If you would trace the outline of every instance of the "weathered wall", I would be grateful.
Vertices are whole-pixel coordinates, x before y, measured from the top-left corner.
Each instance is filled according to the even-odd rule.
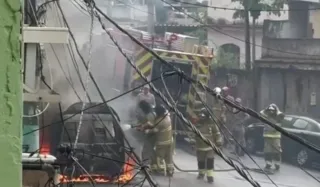
[[[21,45],[20,41],[21,33],[20,35],[21,27],[21,5],[20,0],[2,0],[0,3],[0,68],[0,91],[1,95],[0,100],[0,122],[1,126],[0,133],[0,146],[3,153],[1,153],[0,162],[1,169],[0,170],[1,186],[5,186],[20,187],[22,183],[21,155],[22,151],[21,139],[22,133],[22,88],[21,65]]]
[[[252,81],[251,74],[244,70],[234,69],[228,69],[220,68],[211,72],[211,77],[209,85],[212,88],[219,86],[218,87],[228,86],[231,90],[231,95],[233,95],[236,99],[236,97],[240,97],[241,98],[244,105],[249,107],[253,107],[254,106],[253,93],[253,85]]]
[[[292,27],[289,21],[290,20],[264,20],[263,27],[263,35],[264,37],[273,38],[295,38],[295,34],[292,29]],[[308,24],[307,32],[307,36],[308,38],[312,38],[312,29],[313,25],[311,24],[312,23]]]
[[[259,75],[260,83],[258,89],[258,104],[259,108],[265,108],[268,104],[273,103],[277,104],[280,108],[280,109],[289,114],[295,114],[313,117],[316,118],[320,118],[320,101],[319,97],[320,91],[320,81],[319,83],[320,76],[319,72],[313,71],[285,70],[273,69],[260,69]],[[313,94],[316,97],[312,97]]]
[[[294,114],[308,116],[315,118],[320,119],[320,81],[319,83],[320,76],[319,72],[313,71],[305,71],[281,69],[269,69],[265,68],[263,69],[259,69],[256,79],[258,80],[258,89],[257,87],[258,94],[257,98],[254,98],[254,91],[252,74],[243,70],[217,69],[211,72],[211,77],[209,85],[212,89],[217,86],[222,87],[227,85],[231,90],[231,94],[235,97],[240,97],[245,105],[249,107],[255,108],[255,99],[257,99],[257,110],[263,109],[269,104],[274,103],[278,105],[280,109],[289,114]],[[315,102],[311,101],[315,98]],[[313,94],[315,97],[311,98]]]
[[[313,37],[316,38],[320,38],[320,5],[318,5],[314,4],[310,9],[312,9],[308,12],[310,12],[310,22],[312,23],[313,27]]]
[[[225,44],[232,44],[237,45],[240,49],[240,63],[244,68],[245,60],[245,42],[243,42],[245,39],[244,27],[232,27],[232,24],[231,26],[227,26],[219,28],[219,32],[215,31],[211,29],[208,30],[208,46],[213,47],[215,51],[219,51],[218,50],[219,47]],[[262,29],[257,29],[256,32],[256,44],[257,46],[261,46],[262,44]],[[256,46],[256,59],[260,59],[261,55],[261,47],[257,47]],[[234,37],[229,37],[232,36]]]
[[[262,53],[261,57],[264,58],[270,57],[283,58],[288,58],[292,59],[296,58],[301,59],[319,59],[320,55],[320,39],[289,39],[269,38],[263,38],[262,45],[263,43],[264,48],[262,49]]]

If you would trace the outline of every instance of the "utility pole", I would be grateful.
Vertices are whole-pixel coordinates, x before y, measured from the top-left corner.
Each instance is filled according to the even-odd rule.
[[[154,33],[155,17],[155,4],[154,0],[149,0],[147,1],[148,11],[148,31],[152,36]]]
[[[0,11],[0,35],[2,39],[0,41],[0,73],[1,71],[0,86],[1,91],[0,102],[1,113],[0,116],[1,125],[0,136],[0,146],[2,150],[0,161],[1,186],[22,187],[22,167],[21,163],[22,151],[22,117],[22,80],[21,71],[22,67],[21,62],[21,43],[20,39],[21,35],[22,16],[21,11],[21,0],[13,0],[7,1],[1,0],[0,5],[5,11]],[[6,31],[3,30],[7,27]]]
[[[245,24],[245,62],[246,70],[251,70],[251,66],[250,49],[250,30],[249,13],[249,0],[244,0],[244,4]]]
[[[253,64],[256,58],[256,49],[255,51],[256,47],[255,33],[256,31],[256,20],[253,16],[252,23],[252,62]]]

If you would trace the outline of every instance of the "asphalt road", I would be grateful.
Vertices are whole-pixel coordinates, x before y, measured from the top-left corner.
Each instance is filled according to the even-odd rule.
[[[319,183],[314,179],[309,176],[303,171],[299,168],[288,164],[283,164],[280,172],[276,174],[268,176],[277,184],[274,184],[263,174],[253,172],[250,172],[251,176],[263,187],[279,186],[280,187],[319,187],[320,183]],[[196,179],[197,173],[188,173],[184,172],[176,171],[174,177],[169,180],[169,178],[161,176],[153,176],[160,186],[180,186],[184,187],[207,186],[214,186],[209,184],[204,181],[200,181]],[[215,172],[215,180],[214,187],[229,187],[233,186],[242,187],[247,187],[252,186],[242,178],[237,172],[233,171],[227,172]],[[176,164],[182,169],[189,170],[196,170],[196,157],[180,149],[176,151],[175,160]],[[230,167],[220,158],[216,158],[216,162],[215,165],[216,169],[229,169]],[[246,166],[251,167],[257,167],[248,157],[244,157],[242,161]],[[254,157],[255,161],[263,168],[264,163],[263,159],[259,157]],[[320,180],[320,172],[307,170],[312,175]],[[136,180],[130,187],[139,182],[143,179],[142,174],[136,178]],[[99,186],[108,186],[112,187],[117,185],[96,185]],[[91,185],[78,185],[84,187],[91,187]],[[144,186],[150,186],[146,181]]]

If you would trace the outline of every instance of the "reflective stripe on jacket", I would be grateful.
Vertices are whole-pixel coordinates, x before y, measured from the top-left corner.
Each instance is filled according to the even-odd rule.
[[[269,138],[281,138],[281,133],[269,125],[265,123],[263,136]],[[271,122],[276,125],[281,127],[281,120],[278,119],[276,115],[275,117],[271,116],[268,112],[265,112],[264,110],[260,113],[265,117]]]
[[[173,143],[173,139],[172,128],[171,120],[170,116],[167,115],[163,120],[163,117],[159,117],[159,118],[155,120],[155,124],[154,131],[156,134],[156,145],[167,145]]]
[[[198,123],[197,128],[203,135],[205,137],[212,141],[214,144],[218,142],[216,141],[222,141],[221,135],[219,130],[217,126],[211,122],[210,118],[209,120],[201,122]],[[200,151],[209,151],[213,149],[203,141],[200,137],[196,136],[196,149]]]

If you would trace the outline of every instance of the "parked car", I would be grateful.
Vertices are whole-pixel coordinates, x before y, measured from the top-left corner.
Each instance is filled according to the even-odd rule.
[[[320,147],[320,123],[313,119],[307,117],[292,115],[286,115],[282,124],[282,127],[286,130],[314,144],[315,145]],[[320,167],[320,155],[297,142],[283,135],[281,140],[282,146],[283,156],[282,156],[284,160],[291,161],[300,166],[313,166]],[[264,123],[260,122],[254,122],[246,127],[246,134],[245,134],[247,146],[247,151],[251,153],[263,152],[264,143],[263,134]]]

